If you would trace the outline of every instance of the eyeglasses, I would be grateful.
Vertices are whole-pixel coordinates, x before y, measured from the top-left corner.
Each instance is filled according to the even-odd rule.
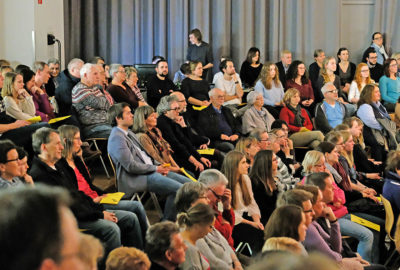
[[[16,161],[19,161],[21,159],[17,158],[16,159],[8,160],[5,161],[5,163]]]
[[[369,72],[369,69],[365,69],[367,70],[361,70],[361,72]]]
[[[218,195],[215,191],[210,188],[208,188],[218,200],[222,200],[223,195]]]
[[[338,93],[338,90],[336,88],[335,90],[327,91],[327,93]]]
[[[313,209],[309,209],[311,210],[303,210],[304,213],[312,213],[313,211]]]
[[[393,64],[390,64],[390,67],[397,67],[397,63]]]
[[[179,107],[175,108],[170,108],[169,111],[174,111],[178,112],[179,111]]]

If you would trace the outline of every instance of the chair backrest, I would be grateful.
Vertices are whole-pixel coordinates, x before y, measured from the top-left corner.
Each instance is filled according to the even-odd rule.
[[[380,196],[386,213],[385,225],[385,229],[387,234],[392,241],[394,241],[394,239],[391,234],[391,231],[394,224],[394,215],[392,207],[390,201],[385,198],[382,195]]]
[[[107,156],[108,156],[111,166],[111,167],[113,171],[115,182],[115,186],[118,191],[118,189],[117,176],[115,166],[111,157],[108,153]]]

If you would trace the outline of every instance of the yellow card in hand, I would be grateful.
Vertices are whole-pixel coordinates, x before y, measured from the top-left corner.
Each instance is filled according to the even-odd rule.
[[[206,149],[198,149],[197,152],[202,155],[214,155],[215,149],[213,148],[208,148]]]
[[[40,116],[37,116],[33,117],[29,119],[26,120],[28,121],[32,124],[37,123],[41,121],[41,117]]]
[[[121,199],[125,194],[126,193],[121,192],[117,192],[115,193],[111,193],[107,194],[107,196],[100,201],[100,203],[105,204],[118,204]]]
[[[70,115],[66,116],[65,116],[52,119],[47,122],[50,124],[52,124],[57,122],[60,121],[64,120],[72,116]]]
[[[194,178],[188,173],[186,171],[182,166],[180,169],[180,170],[184,175],[190,179],[195,182],[196,182],[198,181]]]
[[[194,110],[199,111],[200,111],[204,109],[208,107],[206,106],[192,106]]]

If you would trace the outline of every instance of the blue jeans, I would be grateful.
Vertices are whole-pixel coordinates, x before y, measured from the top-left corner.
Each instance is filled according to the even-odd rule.
[[[114,205],[115,204],[103,204],[104,209],[111,210],[123,210],[131,212],[135,214],[139,222],[140,226],[140,231],[141,229],[143,239],[144,239],[146,231],[147,231],[148,227],[145,210],[143,206],[140,202],[136,201],[125,200],[121,200],[118,204]]]
[[[359,241],[357,251],[362,258],[370,262],[372,261],[372,248],[374,237],[373,233],[367,228],[350,220],[350,214],[348,214],[339,219],[340,230],[342,235],[350,236],[355,238]]]
[[[163,219],[165,220],[176,221],[176,210],[174,202],[175,196],[178,189],[185,183],[192,181],[186,177],[173,172],[169,172],[166,177],[156,172],[148,175],[147,178],[147,188],[149,192],[153,192],[157,194],[166,195],[167,197],[164,210],[164,215]]]
[[[139,249],[144,249],[143,240],[138,219],[135,214],[127,211],[117,210],[109,211],[114,213],[118,219],[117,223],[107,220],[103,219],[99,219],[95,221],[91,221],[79,222],[79,228],[85,230],[84,232],[95,236],[103,242],[105,246],[106,255],[112,250],[122,245],[127,246],[131,246],[135,247]]]

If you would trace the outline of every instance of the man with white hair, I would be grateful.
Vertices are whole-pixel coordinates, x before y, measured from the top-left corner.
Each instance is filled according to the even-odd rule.
[[[342,123],[344,118],[347,116],[347,109],[345,105],[338,100],[338,90],[332,82],[327,82],[321,89],[321,91],[324,96],[324,100],[316,106],[315,119],[315,123],[316,129],[326,134],[338,125]]]
[[[223,152],[228,152],[234,149],[234,146],[239,138],[241,128],[234,117],[230,109],[223,106],[225,99],[225,92],[217,87],[209,91],[209,95],[211,102],[209,106],[201,111],[198,118],[197,129],[200,135],[208,137],[211,141],[214,147]]]
[[[81,133],[84,138],[96,137],[99,138],[108,138],[111,131],[111,126],[108,122],[107,115],[107,111],[114,103],[112,98],[108,92],[104,91],[100,85],[101,81],[101,77],[98,68],[93,64],[88,63],[83,65],[80,71],[80,75],[81,79],[79,83],[75,85],[72,91],[72,102],[78,116],[79,121],[81,125]]]
[[[57,82],[58,84],[55,90],[55,95],[59,109],[59,115],[62,116],[71,114],[72,98],[72,88],[79,82],[80,78],[80,70],[84,63],[81,59],[77,58],[73,58],[68,64],[68,68],[61,72],[57,78]]]

